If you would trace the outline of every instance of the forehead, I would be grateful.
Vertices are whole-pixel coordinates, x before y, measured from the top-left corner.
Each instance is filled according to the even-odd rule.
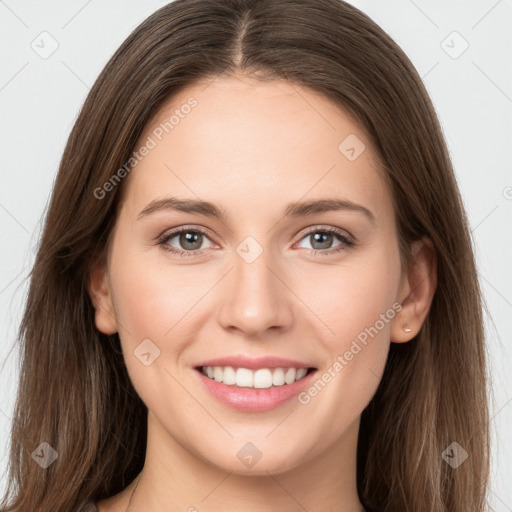
[[[245,207],[267,207],[269,202],[283,204],[303,198],[339,197],[362,203],[371,208],[377,216],[391,212],[392,205],[372,144],[365,132],[340,108],[324,96],[295,84],[281,80],[263,82],[244,77],[218,77],[213,80],[200,82],[181,91],[166,102],[148,123],[134,150],[151,146],[130,173],[126,202],[139,211],[151,200],[168,195],[200,198],[219,203],[227,210],[241,200]]]

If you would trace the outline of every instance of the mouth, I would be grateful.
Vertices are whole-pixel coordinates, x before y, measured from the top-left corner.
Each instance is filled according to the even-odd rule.
[[[274,387],[288,386],[303,379],[317,369],[310,367],[288,367],[266,368],[251,369],[242,367],[224,366],[198,366],[195,369],[210,379],[222,384],[236,388],[268,389]]]
[[[205,361],[193,367],[194,373],[209,395],[223,405],[242,412],[266,412],[291,402],[298,395],[311,384],[318,368],[288,359],[270,357],[255,359],[239,356]]]

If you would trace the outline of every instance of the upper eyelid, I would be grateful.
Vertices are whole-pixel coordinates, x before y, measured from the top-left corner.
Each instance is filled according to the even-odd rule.
[[[297,236],[299,240],[315,231],[321,232],[324,231],[330,231],[335,234],[337,234],[341,236],[345,236],[350,239],[354,241],[354,237],[346,230],[337,226],[323,225],[311,225],[301,230]]]

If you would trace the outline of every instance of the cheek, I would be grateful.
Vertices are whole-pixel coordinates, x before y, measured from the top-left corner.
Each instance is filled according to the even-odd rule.
[[[198,318],[206,304],[205,296],[217,279],[213,270],[198,272],[197,267],[190,265],[174,266],[169,263],[164,255],[155,250],[147,251],[131,251],[128,246],[118,243],[117,249],[113,251],[111,261],[111,276],[115,313],[119,324],[125,362],[132,381],[139,394],[147,404],[164,389],[178,393],[183,392],[167,372],[172,371],[177,378],[182,378],[180,360],[187,347],[197,335]],[[149,366],[145,366],[142,355],[149,352],[151,357],[158,355]]]
[[[119,250],[112,253],[111,277],[116,315],[130,338],[146,337],[164,340],[171,337],[175,330],[180,328],[182,319],[190,317],[189,311],[211,287],[212,277],[206,272],[199,273],[194,266],[178,266],[169,264],[161,250],[130,251],[128,247],[123,251],[122,239],[118,245]]]
[[[391,321],[396,315],[395,300],[399,277],[399,262],[390,248],[380,250],[376,249],[332,267],[326,273],[326,268],[316,270],[308,279],[309,286],[302,285],[300,292],[304,300],[321,320],[321,332],[325,334],[318,337],[318,352],[324,354],[323,363],[310,387],[299,396],[299,402],[303,405],[302,414],[305,422],[314,417],[316,426],[309,441],[313,450],[325,449],[345,432],[353,421],[361,414],[373,397],[380,383],[385,366],[390,344],[389,336]]]
[[[376,324],[382,339],[389,335],[390,327],[389,321],[395,316],[396,312],[392,307],[395,302],[399,282],[400,272],[398,254],[389,254],[393,251],[387,250],[368,251],[360,256],[354,255],[338,264],[327,268],[322,266],[313,267],[307,272],[308,278],[296,287],[297,293],[324,325],[326,334],[325,341],[330,344],[332,349],[342,349],[345,344]],[[386,316],[383,321],[381,315]]]
[[[343,408],[334,414],[341,423],[348,417],[354,417],[367,405],[377,388],[384,369],[390,344],[391,323],[400,307],[395,301],[400,277],[400,261],[397,247],[382,243],[342,261],[327,271],[319,268],[307,278],[308,285],[303,284],[299,292],[313,312],[321,319],[325,335],[318,338],[327,357],[324,368],[319,372],[317,384],[304,397],[304,403],[315,400],[319,408],[321,403],[343,403]],[[322,395],[324,399],[316,400],[316,395]]]
[[[117,254],[112,254],[111,271],[111,280],[115,313],[120,325],[119,329],[125,362],[131,380],[137,392],[150,410],[161,407],[162,390],[169,394],[180,396],[180,408],[188,399],[174,379],[174,360],[180,355],[189,338],[185,331],[187,321],[193,314],[188,312],[193,304],[198,301],[202,293],[198,286],[180,272],[171,272],[153,257],[148,257],[148,253],[130,253],[119,250]],[[169,406],[169,411],[173,411],[173,406]]]

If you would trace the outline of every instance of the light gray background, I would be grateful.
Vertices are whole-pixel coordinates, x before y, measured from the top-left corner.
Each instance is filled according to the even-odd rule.
[[[492,504],[498,512],[512,511],[512,454],[512,377],[510,371],[512,359],[512,264],[512,176],[510,156],[512,145],[512,0],[435,1],[417,0],[351,0],[353,4],[367,13],[395,39],[408,55],[423,78],[440,117],[470,220],[482,284],[489,312],[485,319],[494,392],[492,406],[493,449]],[[0,0],[0,148],[0,224],[1,228],[0,275],[0,492],[5,486],[8,434],[17,381],[17,353],[11,350],[22,311],[27,276],[33,260],[42,218],[68,134],[90,87],[113,52],[139,23],[166,2],[134,0],[55,0],[51,2]],[[41,52],[51,50],[52,37],[59,46],[48,58],[42,58],[31,45]],[[34,438],[34,448],[42,441]]]

